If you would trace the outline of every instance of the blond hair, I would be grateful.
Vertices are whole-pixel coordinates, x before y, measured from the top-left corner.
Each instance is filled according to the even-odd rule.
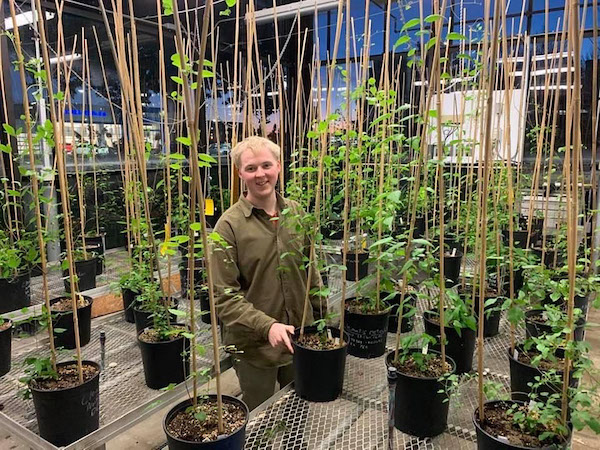
[[[232,151],[231,154],[233,161],[237,168],[240,170],[241,158],[242,153],[248,150],[255,152],[264,149],[269,150],[277,161],[280,161],[280,154],[281,150],[279,146],[270,140],[266,138],[258,136],[251,136],[246,138],[235,146]]]

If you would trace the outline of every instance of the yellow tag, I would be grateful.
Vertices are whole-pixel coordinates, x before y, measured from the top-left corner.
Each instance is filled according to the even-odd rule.
[[[206,198],[205,201],[205,215],[210,216],[214,216],[214,202],[212,199]]]
[[[362,249],[367,249],[367,240],[364,238],[362,238],[362,240],[361,245]]]

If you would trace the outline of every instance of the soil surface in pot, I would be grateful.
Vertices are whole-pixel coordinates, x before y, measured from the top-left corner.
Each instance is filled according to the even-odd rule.
[[[39,390],[50,391],[75,387],[81,384],[79,380],[77,365],[76,363],[67,365],[57,368],[58,375],[58,379],[54,379],[32,380],[32,386]],[[82,368],[84,382],[85,382],[93,378],[96,374],[98,370],[95,366],[84,364]]]
[[[161,339],[159,332],[156,330],[151,328],[147,328],[139,335],[139,339],[144,342],[150,343],[169,342],[178,339],[180,336],[180,334],[173,334],[167,339]],[[185,330],[185,327],[174,327],[170,330]]]
[[[550,370],[554,369],[560,371],[564,370],[564,359],[562,358],[556,357],[556,361],[543,360],[539,360],[538,364],[534,367],[544,370]],[[518,361],[524,364],[532,365],[531,361],[539,355],[534,352],[529,351],[529,352],[520,351],[518,355]]]
[[[485,404],[485,422],[480,425],[487,433],[495,437],[503,436],[507,438],[511,444],[518,446],[527,447],[538,448],[551,445],[548,441],[541,442],[537,437],[545,430],[541,429],[532,434],[524,433],[513,420],[512,415],[506,412],[514,405],[508,404],[498,403],[496,404]],[[528,414],[527,405],[517,405],[515,410]],[[558,440],[555,444],[562,444]]]
[[[4,323],[0,324],[0,332],[6,330],[11,327],[11,322],[7,320]]]
[[[374,302],[371,302],[360,299],[355,299],[345,303],[345,309],[351,313],[369,315],[378,315],[384,312],[387,308],[380,308],[379,312],[375,308]]]
[[[336,344],[335,339],[331,339],[328,337],[323,338],[320,334],[305,334],[296,341],[297,344],[309,349],[318,350],[329,350],[337,348],[339,344]]]
[[[442,359],[440,355],[435,354],[423,355],[419,353],[421,356],[426,356],[420,364],[411,356],[401,363],[400,361],[396,362],[393,361],[392,364],[398,371],[404,374],[416,377],[425,378],[438,378],[452,369],[451,365],[446,362],[446,371],[442,371]]]
[[[72,311],[72,298],[64,298],[56,302],[51,305],[51,310],[55,312]],[[82,296],[78,296],[78,302],[77,308],[79,309],[89,305],[89,301]]]
[[[206,416],[201,420],[194,418],[192,414],[184,411],[178,412],[167,426],[168,432],[176,438],[183,440],[197,442],[208,442],[216,440],[219,435],[218,428],[217,404],[213,402],[198,403],[198,412]],[[223,402],[223,415],[224,435],[231,435],[239,429],[245,424],[246,418],[245,411],[235,404]]]

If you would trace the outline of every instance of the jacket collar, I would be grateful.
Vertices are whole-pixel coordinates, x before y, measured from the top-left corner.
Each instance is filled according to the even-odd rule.
[[[259,209],[250,202],[246,197],[246,191],[239,197],[239,202],[243,213],[246,218],[250,217],[252,213],[253,209]],[[277,192],[276,193],[277,204],[280,211],[286,208],[287,204],[285,198]]]

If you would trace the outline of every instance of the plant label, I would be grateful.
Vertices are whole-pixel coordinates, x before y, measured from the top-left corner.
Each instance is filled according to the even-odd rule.
[[[422,354],[425,355],[428,353],[428,345],[430,344],[426,343],[424,347],[422,349]]]

